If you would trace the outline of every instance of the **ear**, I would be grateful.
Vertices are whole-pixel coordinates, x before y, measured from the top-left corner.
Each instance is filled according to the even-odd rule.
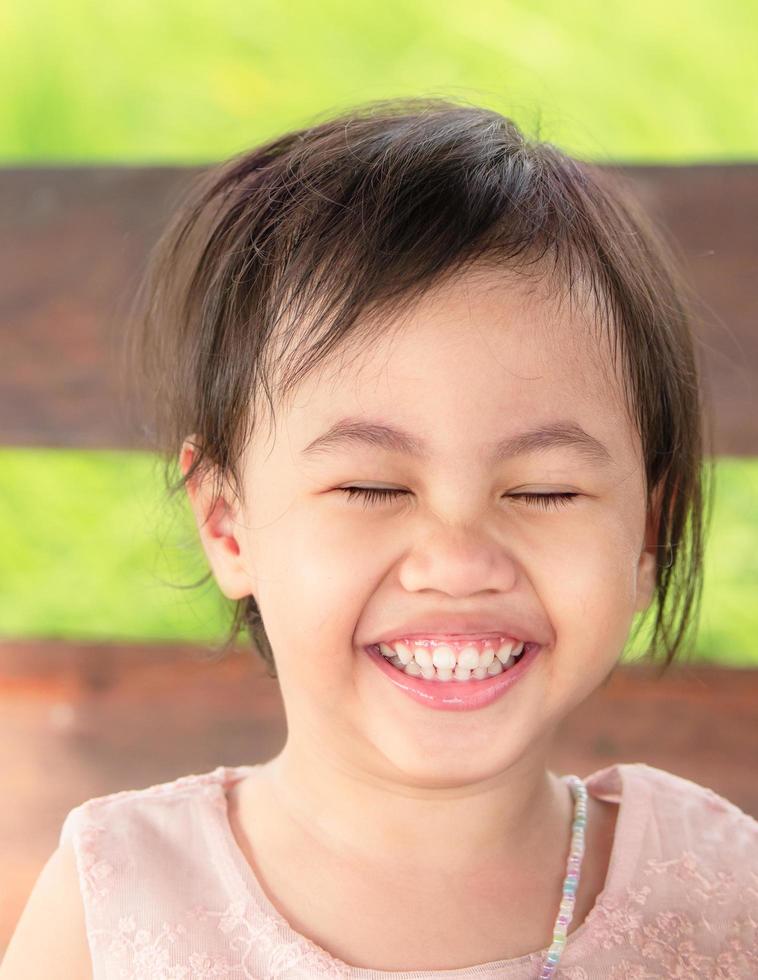
[[[207,478],[202,482],[196,472],[186,484],[188,496],[194,515],[201,541],[213,574],[223,594],[232,600],[242,598],[252,593],[250,578],[244,561],[245,551],[241,536],[244,528],[237,520],[238,512],[222,495],[213,499],[211,481]],[[186,476],[197,452],[196,444],[197,438],[194,434],[184,441],[179,458],[182,473]]]
[[[657,539],[660,520],[660,502],[663,488],[663,484],[659,483],[653,491],[649,508],[647,512],[643,549],[639,557],[637,568],[636,595],[635,611],[642,612],[649,606],[653,599],[656,585],[657,560],[658,548]]]

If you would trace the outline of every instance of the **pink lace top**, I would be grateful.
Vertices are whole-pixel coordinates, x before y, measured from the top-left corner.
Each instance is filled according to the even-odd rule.
[[[219,767],[208,773],[182,776],[171,782],[90,799],[68,811],[60,837],[74,841],[94,980],[203,980],[211,978],[270,980],[475,980],[525,980],[537,977],[546,948],[517,958],[450,970],[389,972],[350,966],[294,930],[269,901],[237,843],[229,823],[225,788],[246,775],[253,766]],[[734,980],[758,977],[758,822],[711,790],[657,768],[638,763],[613,765],[586,777],[587,790],[597,798],[621,803],[605,886],[584,922],[569,935],[556,975],[564,980],[645,980],[652,977]]]

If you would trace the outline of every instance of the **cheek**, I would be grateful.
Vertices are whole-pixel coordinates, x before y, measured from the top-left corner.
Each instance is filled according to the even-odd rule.
[[[585,535],[569,549],[552,554],[547,574],[540,569],[541,578],[550,580],[550,589],[556,593],[568,608],[573,608],[579,616],[605,606],[623,608],[633,603],[635,592],[637,557],[625,534],[607,528],[603,534],[596,529]]]
[[[584,526],[580,533],[572,532],[571,540],[555,541],[537,572],[540,580],[533,582],[553,624],[559,651],[563,651],[566,659],[560,662],[574,665],[581,660],[589,670],[615,661],[623,649],[633,617],[636,594],[637,555],[628,530],[620,521],[596,519]]]
[[[256,531],[254,540],[250,541],[251,554],[257,553],[258,600],[274,651],[282,680],[296,657],[301,679],[307,674],[316,685],[332,686],[342,669],[348,677],[352,668],[350,640],[371,587],[370,573],[360,547],[356,547],[356,533],[349,530],[350,522],[329,519],[326,514],[314,522],[311,510],[293,508],[273,525]]]

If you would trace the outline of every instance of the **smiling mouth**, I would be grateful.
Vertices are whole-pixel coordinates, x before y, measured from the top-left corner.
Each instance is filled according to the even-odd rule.
[[[513,668],[529,650],[538,647],[536,643],[522,642],[510,637],[502,636],[474,642],[461,637],[454,640],[433,640],[429,638],[406,638],[401,640],[371,645],[366,649],[378,655],[399,672],[407,676],[439,682],[452,681],[476,683],[506,672]]]
[[[384,677],[405,696],[427,708],[448,711],[466,711],[483,709],[508,696],[508,692],[520,686],[522,678],[531,672],[532,666],[539,660],[543,647],[534,641],[522,645],[520,653],[515,653],[507,667],[496,657],[488,668],[481,665],[473,671],[458,663],[455,668],[445,667],[420,668],[417,662],[393,663],[376,645],[363,647],[369,660],[373,662]],[[396,648],[396,643],[389,645]]]

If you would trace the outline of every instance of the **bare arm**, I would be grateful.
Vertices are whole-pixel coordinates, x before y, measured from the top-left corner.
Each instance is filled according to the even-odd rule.
[[[87,940],[83,904],[79,888],[73,844],[65,840],[52,854],[40,872],[18,922],[0,966],[0,980],[41,980],[92,980],[92,961]]]

